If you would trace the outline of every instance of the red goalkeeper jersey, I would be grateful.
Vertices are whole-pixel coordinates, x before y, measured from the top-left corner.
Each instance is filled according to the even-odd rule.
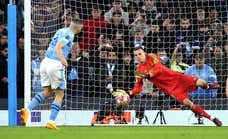
[[[135,87],[131,90],[132,94],[137,94],[141,92],[143,84],[143,77],[148,74],[152,75],[152,77],[148,79],[150,81],[156,86],[161,89],[166,93],[172,96],[178,100],[180,102],[182,102],[184,98],[188,98],[188,94],[187,93],[195,90],[196,88],[196,83],[197,77],[194,77],[189,75],[185,75],[181,73],[172,70],[168,68],[161,63],[160,59],[157,55],[153,54],[151,54],[146,57],[146,62],[143,64],[138,64],[136,71],[136,78]]]

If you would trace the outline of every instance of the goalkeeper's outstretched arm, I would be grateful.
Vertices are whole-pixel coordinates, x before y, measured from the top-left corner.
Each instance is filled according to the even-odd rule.
[[[143,85],[143,79],[138,77],[136,77],[136,79],[135,84],[133,89],[128,91],[129,95],[133,95],[138,94],[141,92]]]

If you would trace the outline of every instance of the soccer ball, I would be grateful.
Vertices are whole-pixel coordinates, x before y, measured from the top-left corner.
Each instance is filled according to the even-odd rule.
[[[130,100],[130,98],[128,94],[126,92],[125,94],[120,92],[119,92],[115,98],[118,106],[125,106],[129,104]]]

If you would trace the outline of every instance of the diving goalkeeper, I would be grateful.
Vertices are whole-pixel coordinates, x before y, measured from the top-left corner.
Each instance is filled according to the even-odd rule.
[[[208,83],[204,80],[193,76],[187,75],[182,74],[172,70],[162,65],[160,59],[157,55],[153,54],[151,54],[147,55],[143,49],[142,47],[136,47],[134,50],[134,55],[135,59],[140,63],[137,65],[136,74],[135,72],[136,80],[134,88],[128,92],[130,95],[134,95],[140,93],[142,89],[143,83],[143,78],[145,78],[151,82],[156,86],[161,89],[169,95],[176,99],[179,102],[184,105],[188,106],[193,112],[206,118],[212,121],[213,121],[216,126],[222,126],[222,122],[219,119],[212,116],[205,112],[204,109],[199,106],[195,104],[189,99],[188,92],[191,92],[195,90],[199,87],[206,89],[212,89],[219,88],[219,85],[216,83]]]

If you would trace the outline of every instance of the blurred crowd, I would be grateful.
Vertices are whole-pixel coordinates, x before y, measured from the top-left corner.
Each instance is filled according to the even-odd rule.
[[[134,70],[137,64],[132,53],[133,49],[140,46],[144,48],[147,53],[155,53],[159,55],[163,63],[174,70],[187,74],[185,71],[192,66],[197,65],[197,61],[203,61],[199,64],[210,66],[217,77],[215,79],[210,76],[204,76],[207,72],[196,70],[196,76],[204,77],[208,81],[218,81],[221,87],[215,94],[202,96],[205,97],[228,97],[227,85],[228,69],[228,47],[227,34],[228,36],[227,4],[227,0],[185,0],[181,1],[177,0],[85,0],[65,0],[65,4],[60,0],[32,0],[32,13],[31,26],[32,38],[31,42],[32,52],[32,92],[37,93],[41,91],[40,86],[39,65],[45,54],[45,51],[51,38],[57,29],[64,27],[68,27],[72,18],[82,18],[84,23],[83,30],[78,36],[75,36],[75,48],[71,50],[68,61],[70,66],[67,69],[67,75],[68,85],[67,96],[95,97],[110,98],[113,90],[117,88],[128,90],[134,86]],[[0,87],[6,89],[7,79],[7,41],[6,10],[7,4],[4,0],[0,2],[0,67]],[[24,60],[23,56],[24,46],[23,26],[24,13],[23,0],[16,1],[18,12],[17,11],[18,45],[18,91],[19,97],[23,97],[24,69]],[[8,93],[0,91],[1,96],[6,97]],[[199,53],[204,55],[198,56]]]

